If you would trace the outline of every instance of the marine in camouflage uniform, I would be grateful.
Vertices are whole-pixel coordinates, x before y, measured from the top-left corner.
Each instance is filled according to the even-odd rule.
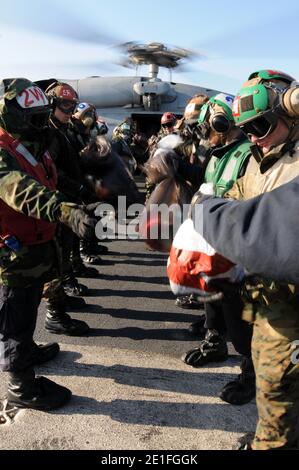
[[[67,198],[55,189],[57,179],[56,170],[48,150],[49,134],[44,127],[49,116],[50,108],[48,101],[42,90],[33,83],[25,79],[5,79],[0,84],[0,252],[0,370],[9,371],[8,401],[9,405],[42,409],[50,409],[60,406],[70,399],[70,391],[42,377],[36,380],[33,365],[45,362],[55,356],[59,351],[59,347],[56,343],[40,347],[34,343],[33,338],[38,308],[42,296],[43,283],[59,270],[58,265],[57,246],[54,239],[56,222],[61,221],[81,235],[90,237],[94,231],[94,224],[86,214],[76,205],[67,203]],[[85,222],[87,231],[83,226]]]
[[[254,321],[254,331],[252,345],[252,351],[256,378],[257,396],[256,396],[259,418],[252,446],[253,450],[296,448],[299,443],[299,365],[292,362],[293,341],[299,339],[299,286],[283,284],[265,279],[256,279],[245,285],[243,295],[246,305],[243,314],[245,320]],[[299,174],[299,125],[298,118],[292,117],[281,107],[277,107],[283,92],[291,83],[292,78],[279,72],[271,71],[261,71],[251,75],[235,99],[234,112],[236,122],[250,137],[253,144],[251,157],[245,174],[225,196],[233,199],[244,200],[272,190],[290,181]]]
[[[148,144],[146,136],[137,129],[137,123],[132,118],[128,117],[120,124],[114,128],[112,135],[112,140],[113,148],[123,160],[133,176],[139,164],[141,168],[148,158]]]
[[[74,89],[67,84],[54,82],[45,92],[52,99],[54,108],[49,119],[49,127],[53,136],[49,150],[57,168],[58,179],[57,188],[65,194],[69,200],[75,203],[92,202],[95,196],[85,185],[79,163],[79,149],[74,141],[71,131],[71,123],[70,119],[78,103],[78,97]],[[43,296],[47,303],[47,311],[45,328],[52,333],[81,336],[89,330],[88,324],[71,319],[65,323],[65,312],[69,309],[73,310],[83,308],[86,304],[84,299],[79,296],[86,292],[87,288],[76,280],[72,264],[74,251],[76,252],[76,267],[85,267],[80,257],[79,240],[71,230],[63,225],[58,225],[57,235],[61,256],[61,272],[59,276],[55,276],[51,281],[45,284]],[[86,270],[91,271],[90,275],[97,276],[98,272],[93,268],[86,268]],[[64,287],[71,293],[75,293],[75,297],[66,295]]]

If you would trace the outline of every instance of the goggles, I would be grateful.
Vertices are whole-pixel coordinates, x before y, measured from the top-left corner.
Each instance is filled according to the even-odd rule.
[[[276,127],[277,123],[279,119],[279,116],[269,112],[255,119],[243,124],[243,125],[239,126],[244,133],[248,135],[253,135],[259,139],[267,137]]]
[[[174,121],[170,121],[172,122],[163,123],[162,126],[164,128],[170,128],[174,127],[175,123]]]
[[[77,106],[77,104],[75,101],[61,100],[57,100],[57,102],[56,107],[65,114],[69,115],[73,114]]]

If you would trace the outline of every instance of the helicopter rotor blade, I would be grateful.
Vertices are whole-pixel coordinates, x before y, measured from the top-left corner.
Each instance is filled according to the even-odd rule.
[[[61,4],[48,0],[44,0],[42,4],[44,15],[33,15],[32,11],[40,9],[41,2],[37,0],[31,0],[29,9],[27,2],[21,0],[12,0],[1,7],[1,12],[0,21],[9,25],[46,34],[53,36],[58,36],[66,39],[92,43],[99,45],[112,45],[122,42],[119,38],[104,31],[102,27],[97,28],[92,25],[90,21],[84,21],[83,17],[78,18],[73,12],[62,7]]]

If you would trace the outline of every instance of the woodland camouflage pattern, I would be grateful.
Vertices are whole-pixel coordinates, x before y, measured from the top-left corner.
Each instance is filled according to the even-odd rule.
[[[298,448],[299,442],[299,364],[292,364],[291,358],[293,351],[292,342],[299,339],[299,323],[298,308],[290,311],[289,307],[283,312],[284,316],[279,319],[271,320],[267,318],[256,320],[252,344],[252,356],[256,374],[257,402],[259,418],[254,440],[252,446],[253,450],[266,450],[278,448]]]
[[[57,222],[58,210],[61,202],[65,200],[62,194],[57,191],[51,191],[47,188],[39,183],[20,168],[18,164],[17,159],[4,150],[0,148],[0,198],[8,205],[15,210],[33,218],[40,219],[50,222]],[[30,246],[24,246],[17,252],[13,252],[6,247],[0,248],[0,283],[10,286],[19,287],[26,287],[32,284],[36,279],[53,277],[49,273],[53,268],[53,262],[57,259],[55,242],[50,242],[38,245]]]
[[[263,279],[254,279],[243,288],[245,306],[243,314],[243,320],[254,321],[254,330],[252,342],[252,353],[256,377],[256,384],[257,390],[256,399],[259,417],[255,437],[251,447],[256,450],[268,450],[277,448],[296,448],[299,444],[299,364],[292,364],[291,358],[293,341],[299,339],[299,285],[285,284]],[[245,200],[267,191],[272,190],[291,180],[299,173],[299,150],[293,154],[288,151],[284,154],[284,146],[280,145],[266,154],[263,161],[271,161],[272,165],[264,172],[252,157],[244,175],[226,195],[234,199]],[[293,145],[298,148],[298,143]]]

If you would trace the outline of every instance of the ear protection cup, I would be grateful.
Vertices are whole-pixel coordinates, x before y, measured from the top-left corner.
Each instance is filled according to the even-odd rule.
[[[232,126],[232,121],[231,121],[222,113],[217,113],[212,116],[212,117],[210,121],[211,126],[214,131],[221,134],[225,134],[229,132]]]

